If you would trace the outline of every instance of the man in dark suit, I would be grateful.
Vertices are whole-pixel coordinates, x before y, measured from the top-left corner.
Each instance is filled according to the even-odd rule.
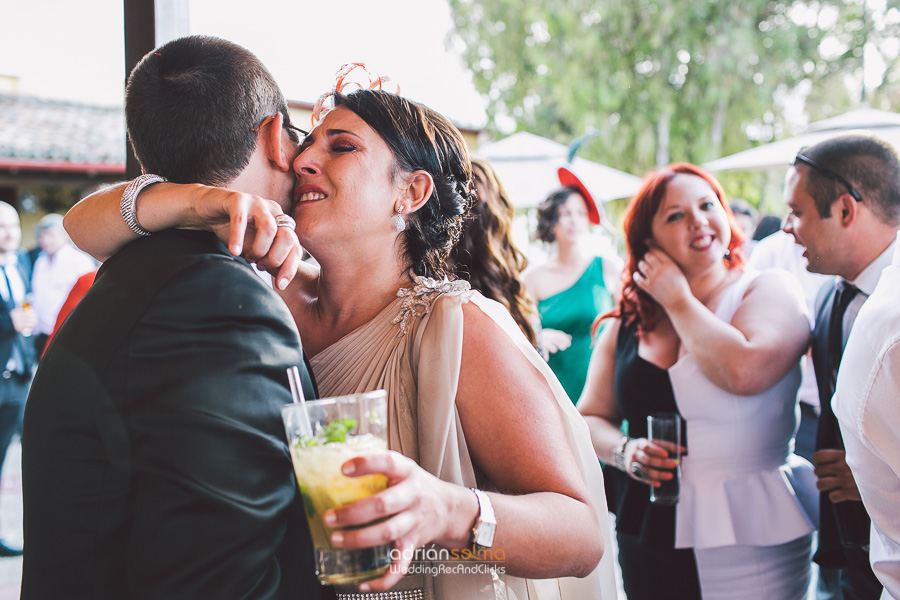
[[[47,350],[32,387],[24,423],[23,473],[25,550],[22,599],[232,598],[273,599],[318,599],[324,592],[315,579],[311,546],[302,503],[293,475],[279,408],[291,401],[285,369],[297,364],[302,370],[306,395],[314,395],[293,320],[284,303],[243,260],[233,257],[211,232],[167,230],[135,240],[103,264],[92,287],[70,315]],[[286,102],[267,69],[247,50],[216,38],[193,36],[173,41],[148,54],[130,75],[126,97],[126,117],[131,143],[144,169],[181,183],[214,184],[273,199],[289,210],[298,137],[290,128]],[[279,234],[297,240],[292,230],[279,228]]]
[[[822,567],[820,579],[828,589],[820,585],[821,596],[845,600],[879,598],[882,588],[872,572],[868,555],[869,523],[858,489],[846,461],[843,443],[831,402],[844,345],[856,315],[864,302],[874,290],[882,271],[891,261],[900,220],[900,163],[893,148],[879,139],[865,135],[852,134],[832,138],[800,151],[787,175],[785,194],[790,211],[783,227],[804,247],[809,271],[837,276],[834,281],[824,284],[819,294],[812,349],[821,408],[813,461],[821,492],[819,544],[814,560]]]
[[[35,362],[34,344],[28,337],[38,322],[34,310],[23,308],[26,295],[30,292],[31,263],[26,252],[20,248],[21,230],[18,214],[12,206],[0,201],[0,296],[3,302],[0,311],[0,466],[1,470],[12,437],[19,430]],[[21,548],[0,540],[0,557],[22,555]]]

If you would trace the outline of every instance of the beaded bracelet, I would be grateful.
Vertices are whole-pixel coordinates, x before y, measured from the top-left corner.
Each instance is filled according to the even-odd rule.
[[[142,227],[138,222],[136,218],[136,199],[141,190],[148,186],[153,184],[167,181],[167,179],[161,176],[152,174],[144,174],[131,181],[124,190],[120,204],[120,210],[125,223],[134,232],[142,236],[149,236],[153,233]]]

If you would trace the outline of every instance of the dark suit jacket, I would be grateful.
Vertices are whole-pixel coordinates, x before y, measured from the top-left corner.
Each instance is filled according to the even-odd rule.
[[[311,543],[286,444],[279,408],[291,401],[285,369],[304,364],[297,331],[285,304],[241,260],[232,258],[212,234],[172,230],[134,241],[103,265],[94,284],[58,332],[38,370],[27,404],[23,434],[24,554],[22,599],[313,599],[323,593],[314,576]],[[306,394],[315,394],[306,374]]]
[[[14,344],[18,343],[23,353],[26,368],[30,368],[35,363],[35,354],[33,342],[16,331],[13,325],[8,306],[0,298],[0,371],[3,371],[11,356],[13,351]],[[26,294],[31,292],[30,284],[32,268],[32,264],[27,251],[20,249],[17,252],[17,261],[16,266],[20,277],[25,286]],[[6,286],[4,281],[0,278],[0,285]]]
[[[829,356],[832,351],[841,353],[842,349],[829,349],[828,333],[836,289],[836,280],[823,285],[817,298],[817,306],[812,345],[812,354],[821,407],[816,440],[816,449],[844,449],[838,422],[831,407],[831,400],[835,390],[836,380],[829,364]],[[815,555],[815,561],[822,566],[833,568],[841,568],[848,565],[838,530],[838,516],[835,511],[835,505],[831,502],[827,493],[820,493],[820,525],[818,549]],[[857,530],[856,535],[867,539],[869,528],[869,519],[862,502],[846,501],[840,503],[841,525],[845,530]]]

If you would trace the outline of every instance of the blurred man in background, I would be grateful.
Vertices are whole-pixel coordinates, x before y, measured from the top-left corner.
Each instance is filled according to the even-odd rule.
[[[26,297],[30,292],[31,265],[26,251],[20,248],[21,230],[18,213],[12,206],[0,201],[0,275],[0,295],[4,304],[0,308],[0,380],[0,474],[12,436],[19,430],[26,400],[32,377],[35,358],[34,346],[29,338],[37,323],[35,312],[26,305]],[[22,555],[22,549],[0,540],[0,557]]]
[[[34,331],[34,343],[37,355],[41,356],[49,334],[53,331],[57,316],[69,292],[77,279],[86,273],[95,269],[96,263],[91,257],[75,248],[64,228],[62,215],[52,213],[43,217],[35,227],[35,236],[38,241],[40,252],[35,261],[32,276],[33,306],[38,321]]]

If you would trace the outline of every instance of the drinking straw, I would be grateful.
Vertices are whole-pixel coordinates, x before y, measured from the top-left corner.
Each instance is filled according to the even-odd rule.
[[[303,409],[301,411],[303,423],[311,436],[313,431],[307,408],[305,404],[306,400],[303,391],[299,370],[296,365],[287,369],[287,373],[293,401],[296,404],[302,405]]]
[[[288,378],[293,401],[296,404],[302,404],[306,401],[303,391],[298,366],[294,366],[287,369]]]

